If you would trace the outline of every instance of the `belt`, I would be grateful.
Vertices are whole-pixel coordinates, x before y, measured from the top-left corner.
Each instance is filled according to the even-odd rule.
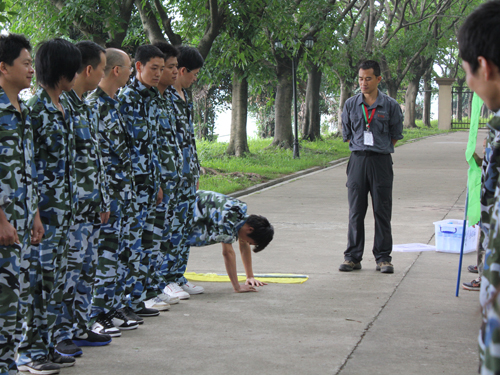
[[[353,153],[359,156],[376,156],[387,155],[382,153],[370,151],[354,151],[351,153]]]

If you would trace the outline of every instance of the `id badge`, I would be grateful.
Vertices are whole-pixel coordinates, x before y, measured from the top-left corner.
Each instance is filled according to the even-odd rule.
[[[373,133],[372,133],[369,131],[364,131],[364,145],[369,146],[373,146],[374,144]]]

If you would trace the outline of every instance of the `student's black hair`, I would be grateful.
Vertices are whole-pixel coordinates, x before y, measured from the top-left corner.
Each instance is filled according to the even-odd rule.
[[[257,243],[254,247],[253,252],[258,252],[262,250],[272,241],[274,234],[274,228],[270,223],[267,218],[259,215],[250,215],[247,220],[245,224],[253,228],[253,232],[248,234],[248,237],[255,241]]]
[[[30,43],[27,38],[23,35],[17,34],[11,34],[7,35],[0,35],[0,62],[5,62],[7,65],[12,66],[15,59],[19,58],[22,49],[26,49],[31,52],[31,47]]]
[[[88,41],[81,41],[75,44],[80,51],[82,58],[81,64],[78,73],[81,73],[86,67],[90,65],[95,70],[101,62],[101,53],[106,53],[106,50],[101,46],[94,42],[86,40]]]
[[[185,67],[190,71],[202,68],[204,64],[204,60],[200,53],[196,48],[192,47],[185,46],[177,47],[179,51],[178,62],[178,68]]]
[[[142,65],[146,65],[148,61],[149,61],[153,58],[159,57],[163,59],[165,59],[164,53],[157,47],[156,47],[152,45],[142,45],[137,48],[135,56],[135,62],[139,61]]]
[[[458,34],[459,54],[461,58],[469,64],[472,72],[475,73],[479,66],[478,57],[481,56],[490,61],[500,69],[500,43],[499,39],[500,27],[500,1],[490,1],[481,5],[468,16],[462,25]]]
[[[61,38],[56,38],[47,41],[41,42],[37,47],[35,59],[35,67],[37,84],[51,88],[55,88],[61,79],[66,78],[69,82],[73,79],[81,64],[81,54],[79,49],[73,44]]]
[[[358,69],[368,70],[369,69],[373,69],[374,74],[377,78],[378,77],[381,75],[381,70],[380,66],[378,62],[373,60],[365,60],[359,64]]]
[[[164,55],[165,60],[166,60],[172,57],[178,57],[180,53],[178,49],[172,45],[166,42],[160,42],[162,41],[153,43],[153,47],[154,46],[161,50]]]

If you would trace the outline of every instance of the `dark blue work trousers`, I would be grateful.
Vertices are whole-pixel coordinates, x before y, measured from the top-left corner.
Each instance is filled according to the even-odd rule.
[[[368,192],[371,196],[375,223],[375,231],[373,253],[377,262],[391,262],[392,240],[391,226],[393,177],[392,160],[391,154],[383,154],[367,151],[353,151],[350,157],[347,169],[347,181],[349,209],[348,243],[344,256],[345,260],[350,260],[354,262],[360,262],[363,256],[365,237],[364,221],[368,205]]]

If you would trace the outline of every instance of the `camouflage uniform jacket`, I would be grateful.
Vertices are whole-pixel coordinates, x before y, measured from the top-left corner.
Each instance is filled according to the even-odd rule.
[[[4,91],[0,86],[0,206],[9,221],[27,219],[27,228],[31,228],[33,219],[37,209],[38,202],[36,166],[34,162],[34,154],[33,131],[29,111],[23,102],[18,99],[20,105],[21,113],[12,105]]]
[[[482,245],[485,250],[488,246],[488,242],[491,213],[495,199],[495,190],[500,174],[500,117],[494,116],[488,123],[489,131],[486,142],[485,153],[482,164],[481,187],[480,203],[481,205],[481,235]]]
[[[35,160],[38,177],[40,215],[43,223],[56,226],[67,225],[69,220],[75,215],[78,203],[74,157],[75,159],[75,143],[71,124],[68,120],[70,116],[68,108],[64,108],[65,112],[64,117],[54,104],[45,89],[39,88],[27,104],[31,110],[31,117],[34,135],[35,153]]]
[[[111,97],[99,87],[87,97],[86,102],[98,116],[98,124],[100,148],[107,179],[110,196],[114,199],[118,198],[121,200],[130,200],[134,194],[134,178],[132,169],[131,152],[131,140],[126,130],[123,119],[119,111],[120,103]]]
[[[193,121],[192,119],[193,105],[184,89],[183,90],[186,101],[182,99],[173,86],[172,86],[167,89],[170,93],[170,98],[175,112],[176,120],[177,140],[183,156],[183,163],[181,173],[181,179],[191,184],[196,184],[199,178],[200,169],[195,139]]]
[[[77,179],[77,184],[79,204],[78,213],[108,212],[110,208],[109,197],[107,190],[106,181],[98,140],[97,116],[87,104],[79,98],[75,91],[74,90],[62,94],[63,105],[65,104],[69,107],[76,148],[75,167]]]
[[[131,83],[120,91],[118,98],[120,105],[120,112],[123,118],[128,133],[132,141],[132,146],[131,150],[132,158],[132,163],[135,179],[138,203],[148,203],[153,204],[159,189],[160,172],[157,154],[157,139],[158,103],[155,98],[159,95],[157,88],[148,88],[135,78],[134,78]]]
[[[246,203],[234,198],[229,197],[219,193],[208,191],[198,190],[196,194],[196,200],[193,230],[191,238],[196,237],[195,242],[197,246],[202,246],[219,243],[232,243],[236,241],[238,237],[238,232],[248,219]]]
[[[177,141],[175,113],[170,98],[170,94],[167,89],[164,95],[158,96],[159,115],[158,128],[158,155],[161,173],[161,186],[164,191],[172,190],[180,182],[180,174],[182,170],[182,155]]]

